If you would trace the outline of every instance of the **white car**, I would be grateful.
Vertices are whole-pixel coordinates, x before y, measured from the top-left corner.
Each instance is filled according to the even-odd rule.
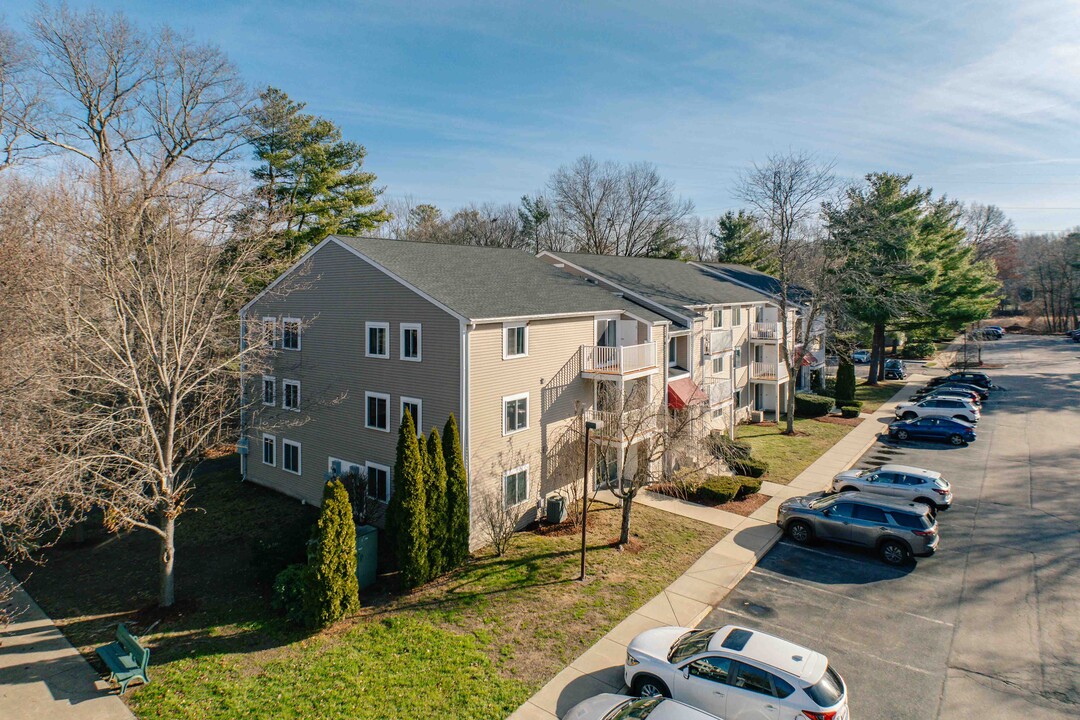
[[[871,358],[871,350],[860,349],[852,352],[852,362],[860,364],[869,363]]]
[[[946,509],[951,506],[953,499],[950,483],[938,472],[899,464],[887,464],[875,469],[843,471],[835,476],[830,486],[831,492],[865,491],[926,504],[935,510]]]
[[[895,409],[895,416],[899,419],[912,419],[924,417],[946,417],[965,421],[973,424],[977,423],[980,417],[980,411],[970,400],[959,397],[937,396],[914,402],[899,403]]]
[[[829,665],[824,655],[768,634],[733,625],[718,628],[694,629],[682,627],[662,627],[641,633],[628,645],[624,671],[624,680],[635,695],[670,697],[728,720],[807,718],[837,720],[848,720],[848,694],[844,681]]]
[[[721,720],[715,716],[672,699],[660,697],[633,698],[628,696],[604,693],[585,700],[575,706],[564,716],[563,720],[643,720],[647,718],[651,720]]]

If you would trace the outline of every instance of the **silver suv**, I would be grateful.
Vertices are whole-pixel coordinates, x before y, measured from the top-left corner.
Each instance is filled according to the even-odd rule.
[[[876,493],[907,501],[923,503],[935,510],[946,509],[951,506],[953,498],[950,483],[943,478],[939,472],[898,464],[887,464],[875,469],[843,471],[834,477],[831,486],[832,492],[863,491]]]
[[[819,539],[874,548],[885,562],[894,565],[904,564],[913,556],[930,556],[936,551],[939,540],[937,524],[927,505],[859,492],[845,492],[825,497],[806,496],[789,499],[779,506],[777,523],[795,543],[806,544]]]

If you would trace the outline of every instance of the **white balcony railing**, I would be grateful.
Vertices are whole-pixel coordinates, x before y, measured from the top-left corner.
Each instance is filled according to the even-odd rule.
[[[718,354],[723,352],[732,350],[733,346],[732,329],[712,329],[706,335],[706,340],[709,354]]]
[[[778,341],[781,336],[781,324],[777,322],[760,322],[751,324],[750,333],[751,340],[757,340]]]
[[[658,417],[656,408],[650,407],[635,409],[626,409],[621,412],[605,411],[593,409],[584,410],[583,417],[585,421],[602,422],[603,426],[594,431],[595,436],[617,442],[630,442],[651,434],[657,430]]]
[[[723,403],[733,398],[731,381],[726,379],[722,380],[715,380],[705,385],[704,388],[709,397],[710,406],[714,407]]]
[[[778,366],[776,362],[764,361],[754,361],[751,365],[751,379],[756,380],[776,380],[778,377]]]
[[[593,346],[585,345],[581,346],[581,362],[582,372],[600,374],[623,375],[651,368],[656,367],[656,347],[653,341],[641,344],[629,346]]]

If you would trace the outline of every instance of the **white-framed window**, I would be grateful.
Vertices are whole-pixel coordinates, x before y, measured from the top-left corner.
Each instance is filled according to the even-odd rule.
[[[263,446],[263,463],[270,466],[276,466],[276,436],[264,433],[262,436]]]
[[[416,323],[402,323],[400,326],[400,359],[415,362],[420,362],[422,357],[422,328],[420,324]]]
[[[336,477],[343,477],[351,474],[360,475],[364,472],[363,468],[360,464],[330,456],[328,459],[328,471],[331,476]]]
[[[381,358],[389,358],[389,323],[383,322],[365,322],[365,354],[368,357]]]
[[[737,306],[732,309],[732,325],[735,326],[742,325],[742,306]]]
[[[276,317],[266,316],[262,318],[263,326],[263,340],[269,348],[273,349],[276,345],[277,327],[277,321]]]
[[[405,414],[408,411],[412,417],[418,437],[423,437],[422,400],[417,398],[403,397],[400,400],[400,421],[403,422]]]
[[[276,378],[273,376],[264,376],[262,378],[262,401],[264,405],[271,406],[276,405]]]
[[[518,395],[502,397],[504,410],[503,414],[504,420],[503,434],[508,435],[528,428],[529,393],[525,393]]]
[[[744,393],[742,389],[740,389],[735,392],[734,397],[734,402],[736,407],[742,407],[744,403],[743,402],[743,397]]]
[[[283,380],[283,401],[282,408],[296,411],[300,411],[300,381],[292,380]]]
[[[366,462],[367,492],[368,496],[383,502],[388,502],[392,492],[390,468],[386,466],[370,462]]]
[[[282,322],[282,345],[283,349],[297,351],[301,350],[301,320],[297,318],[284,318]]]
[[[504,474],[503,481],[504,497],[505,507],[510,508],[527,501],[529,497],[528,490],[528,464],[508,471]]]
[[[677,367],[678,361],[677,338],[670,338],[668,342],[668,353],[667,363],[669,367]]]
[[[733,359],[734,367],[739,368],[743,367],[742,356],[742,347],[735,347],[733,353]]]
[[[712,313],[712,320],[714,328],[724,328],[724,314],[723,309],[714,309]]]
[[[282,439],[282,468],[286,471],[297,475],[301,475],[301,444],[293,441]]]
[[[505,324],[503,330],[504,335],[503,352],[503,359],[510,359],[528,356],[528,326],[524,323],[516,323],[514,324]]]
[[[596,321],[596,345],[602,347],[613,347],[617,345],[618,327],[617,320],[611,319],[601,319]]]
[[[390,395],[388,394],[371,392],[365,392],[365,427],[382,431],[389,432],[389,405]]]
[[[719,375],[723,374],[724,370],[724,355],[719,355],[712,358],[712,375]]]

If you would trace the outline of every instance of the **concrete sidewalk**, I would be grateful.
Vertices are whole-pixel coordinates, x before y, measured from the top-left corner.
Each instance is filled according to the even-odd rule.
[[[134,720],[134,716],[116,694],[111,694],[107,685],[5,568],[0,567],[0,589],[11,588],[13,595],[5,608],[15,616],[13,622],[0,632],[0,717],[21,720]]]
[[[892,418],[895,403],[909,396],[927,377],[917,374],[910,377],[907,384],[875,413],[863,415],[863,421],[786,486],[764,482],[762,492],[773,496],[749,518],[650,492],[641,493],[635,502],[726,528],[730,531],[668,587],[620,623],[557,675],[512,714],[509,720],[557,720],[578,702],[600,693],[621,692],[624,687],[623,666],[627,644],[641,631],[665,625],[695,626],[705,617],[781,538],[781,532],[775,523],[778,506],[787,498],[823,490],[837,473],[850,467],[873,444]],[[602,492],[598,498],[617,503],[614,497],[604,498]]]

